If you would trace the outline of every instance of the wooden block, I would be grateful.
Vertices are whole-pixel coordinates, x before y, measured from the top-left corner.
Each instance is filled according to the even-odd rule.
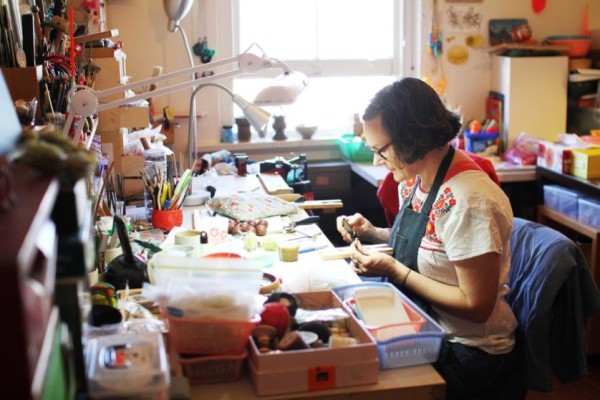
[[[42,70],[42,65],[34,67],[18,68],[2,68],[2,72],[12,98],[13,102],[20,99],[26,101],[30,101],[34,98],[40,100],[39,91],[39,83],[41,80],[43,75]],[[42,107],[38,106],[38,110]]]
[[[148,127],[150,122],[149,117],[149,107],[144,107],[125,106],[103,111],[99,113],[99,131],[116,130],[123,128],[144,128]]]
[[[297,203],[298,207],[305,210],[318,209],[334,209],[343,208],[343,204],[342,200],[338,199],[333,199],[329,200],[318,200],[306,201]]]
[[[122,50],[114,47],[86,47],[84,51],[85,57],[93,59],[98,58],[120,58]]]
[[[113,29],[106,31],[100,32],[93,34],[84,35],[75,37],[75,42],[76,44],[80,44],[86,42],[98,41],[99,40],[104,38],[108,38],[115,37],[119,35],[119,30],[117,29]]]
[[[143,156],[121,156],[121,172],[124,178],[140,178],[140,170],[142,170],[144,166]]]
[[[100,68],[100,72],[96,75],[93,86],[93,90],[100,91],[113,88],[123,84],[123,80],[126,74],[124,64],[122,58],[98,58],[93,60],[93,63]],[[100,104],[120,99],[125,98],[125,91],[124,91],[109,96],[105,96],[99,99]]]
[[[126,198],[139,198],[143,197],[144,188],[142,179],[140,177],[134,178],[136,177],[125,177],[123,180],[123,196]]]
[[[323,260],[330,260],[343,259],[350,258],[352,252],[350,246],[344,246],[346,247],[328,248],[320,251],[320,255]],[[393,249],[385,244],[378,244],[376,245],[362,245],[366,249],[373,250],[384,253],[389,255],[393,254]]]
[[[292,188],[289,187],[282,177],[278,174],[260,173],[258,177],[266,193],[273,195],[277,195],[289,193],[293,192]]]

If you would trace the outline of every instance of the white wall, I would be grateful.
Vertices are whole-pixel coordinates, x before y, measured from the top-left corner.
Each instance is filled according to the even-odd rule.
[[[107,26],[112,29],[119,29],[120,34],[117,39],[122,41],[127,55],[127,71],[134,81],[149,77],[154,65],[163,65],[165,73],[190,66],[180,34],[168,32],[166,19],[161,0],[107,0]],[[534,38],[540,40],[550,35],[567,34],[580,34],[584,5],[589,4],[589,29],[600,29],[600,2],[592,0],[548,0],[545,10],[539,14],[533,13],[530,0],[485,0],[481,3],[463,3],[463,5],[473,5],[482,9],[484,17],[482,34],[487,38],[487,20],[494,18],[527,18],[532,28]],[[469,49],[469,61],[461,66],[452,65],[444,59],[444,68],[448,82],[446,96],[452,105],[459,106],[467,119],[484,117],[484,102],[490,87],[491,64],[489,55],[485,51]],[[207,35],[210,47],[216,48],[219,59],[231,55],[230,38],[219,32],[219,22],[206,20],[206,10],[217,8],[227,16],[228,7],[222,8],[226,0],[196,0],[194,7],[182,24],[192,43]],[[207,112],[199,125],[200,142],[219,142],[219,123],[214,118],[223,99],[216,99],[217,93],[210,88],[202,90],[198,97],[198,110]],[[158,98],[158,106],[172,105],[178,115],[187,115],[189,104],[189,92],[184,91]],[[424,21],[429,21],[432,0],[407,0],[412,1],[423,1]],[[429,23],[423,22],[423,43],[426,49]],[[429,72],[428,59],[424,51],[422,66],[424,76]],[[451,35],[457,41],[465,39],[458,34],[444,34],[447,41]],[[442,0],[438,0],[441,7],[450,5]],[[448,49],[448,42],[443,45]]]

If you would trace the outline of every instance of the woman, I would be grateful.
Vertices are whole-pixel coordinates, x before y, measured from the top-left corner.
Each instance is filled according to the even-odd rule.
[[[513,365],[514,331],[518,323],[505,299],[510,261],[509,241],[513,217],[509,201],[500,188],[464,153],[455,151],[448,143],[458,134],[461,126],[460,116],[446,109],[436,92],[420,79],[404,78],[384,88],[376,94],[364,112],[364,133],[367,145],[375,154],[374,165],[384,165],[399,183],[400,210],[391,229],[375,227],[360,214],[337,217],[337,228],[346,242],[351,242],[353,267],[360,275],[384,277],[405,292],[410,292],[427,305],[428,311],[441,324],[448,334],[434,366],[447,382],[447,398],[452,399],[468,399],[500,389],[509,378]],[[394,257],[363,248],[360,241],[389,244],[394,250]],[[344,219],[360,240],[354,240],[343,224]]]

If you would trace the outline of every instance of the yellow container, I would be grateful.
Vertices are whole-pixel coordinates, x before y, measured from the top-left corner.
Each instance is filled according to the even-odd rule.
[[[575,176],[586,179],[591,179],[600,178],[600,148],[591,148],[587,149],[572,149],[573,162],[572,173]]]

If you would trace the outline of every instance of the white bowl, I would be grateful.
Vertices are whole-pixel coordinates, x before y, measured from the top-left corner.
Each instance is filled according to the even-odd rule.
[[[296,127],[296,131],[301,135],[303,139],[307,140],[311,138],[317,130],[318,126],[299,125],[297,126]]]

